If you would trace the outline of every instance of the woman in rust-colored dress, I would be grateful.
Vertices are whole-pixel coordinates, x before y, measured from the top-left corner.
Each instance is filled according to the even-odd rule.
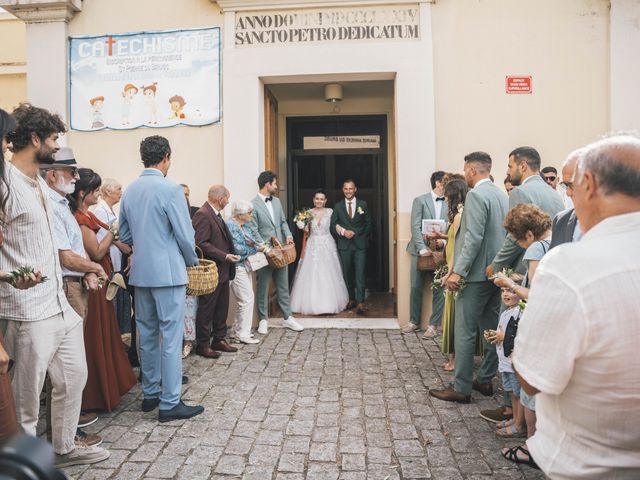
[[[129,364],[121,338],[113,304],[106,299],[106,287],[98,290],[88,292],[88,312],[84,327],[84,336],[88,373],[88,378],[83,394],[82,409],[110,411],[120,402],[121,397],[129,391],[137,382],[135,375]],[[98,202],[98,190],[101,184],[101,177],[90,169],[79,169],[79,178],[76,183],[75,190],[70,199],[70,204],[75,217],[79,224],[82,232],[84,247],[91,260],[100,263],[109,278],[113,270],[109,254],[109,248],[114,238],[112,234],[108,235],[99,243],[96,234],[101,228],[110,229],[87,209]]]

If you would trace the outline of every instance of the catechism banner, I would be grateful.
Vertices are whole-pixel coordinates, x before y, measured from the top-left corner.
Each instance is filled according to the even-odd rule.
[[[132,129],[140,127],[168,127],[177,125],[200,126],[219,122],[221,117],[220,96],[220,28],[209,28],[82,37],[71,37],[69,74],[70,82],[70,125],[73,130],[90,131],[105,129]]]

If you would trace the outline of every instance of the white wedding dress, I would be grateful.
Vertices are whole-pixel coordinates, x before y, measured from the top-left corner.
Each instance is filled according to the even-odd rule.
[[[335,241],[330,233],[330,225],[332,210],[327,208],[319,223],[316,218],[309,224],[310,232],[304,252],[304,256],[299,262],[293,284],[290,300],[291,308],[293,312],[310,315],[331,314],[342,312],[345,308],[349,299],[347,288],[344,281]]]

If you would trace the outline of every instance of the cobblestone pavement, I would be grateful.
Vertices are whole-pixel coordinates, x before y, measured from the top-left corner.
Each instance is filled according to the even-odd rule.
[[[237,354],[225,354],[216,361],[193,356],[185,361],[184,369],[190,380],[182,397],[189,403],[200,403],[205,406],[205,413],[191,420],[158,424],[157,411],[146,413],[140,411],[141,392],[138,385],[124,398],[121,407],[86,429],[104,436],[104,445],[112,451],[110,459],[95,465],[69,468],[66,473],[75,479],[148,479],[175,478],[192,480],[207,479],[345,480],[448,479],[543,479],[539,471],[509,463],[500,456],[500,447],[518,444],[519,440],[501,440],[494,434],[491,425],[477,416],[480,408],[495,408],[496,400],[475,395],[471,405],[451,404],[430,398],[427,389],[449,381],[451,377],[440,368],[443,358],[435,341],[422,341],[416,334],[405,335],[389,330],[344,330],[308,329],[300,334],[273,328],[260,345],[243,346]]]

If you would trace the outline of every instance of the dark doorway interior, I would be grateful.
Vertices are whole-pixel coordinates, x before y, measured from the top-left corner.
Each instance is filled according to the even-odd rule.
[[[371,211],[373,224],[370,244],[367,256],[367,287],[370,292],[389,292],[388,202],[387,173],[387,119],[385,115],[363,116],[292,117],[287,119],[287,144],[288,160],[287,167],[289,191],[288,206],[291,218],[300,209],[312,207],[312,199],[316,189],[321,188],[327,193],[329,208],[344,198],[341,191],[343,179],[352,178],[356,181],[358,188],[356,196],[366,201]],[[326,149],[304,150],[304,137],[331,136],[355,136],[357,135],[376,135],[380,137],[380,147],[361,149]]]

